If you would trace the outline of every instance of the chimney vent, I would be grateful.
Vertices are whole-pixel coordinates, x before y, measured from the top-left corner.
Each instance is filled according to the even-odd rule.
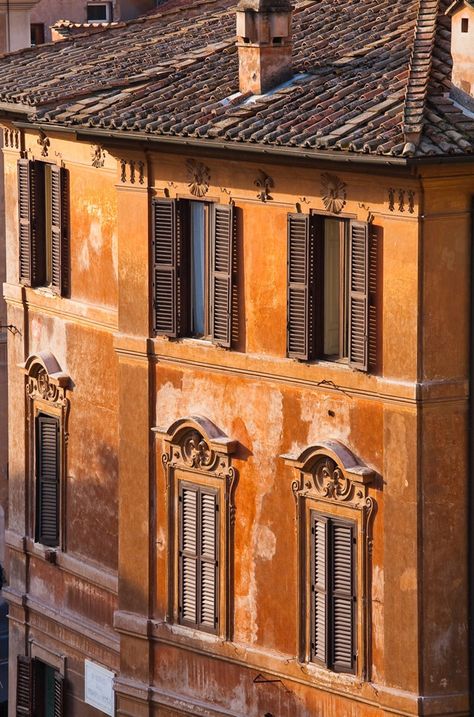
[[[241,0],[236,10],[237,26],[237,42],[239,61],[239,88],[242,93],[262,94],[292,77],[292,51],[291,22],[293,9],[289,0]]]
[[[446,14],[451,16],[451,52],[453,64],[452,73],[452,87],[451,94],[453,98],[470,107],[474,102],[474,0],[456,0],[446,9]]]

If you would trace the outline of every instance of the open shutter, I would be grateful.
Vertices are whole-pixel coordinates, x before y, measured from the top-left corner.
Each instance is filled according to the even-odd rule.
[[[64,677],[59,673],[55,671],[54,678],[54,717],[63,717],[64,713]]]
[[[200,545],[200,588],[199,592],[200,598],[200,613],[199,620],[201,628],[213,631],[217,628],[218,617],[217,612],[217,569],[218,565],[217,560],[217,496],[216,491],[200,489],[200,527],[199,531]]]
[[[33,675],[33,668],[31,658],[19,655],[17,658],[17,682],[16,705],[16,717],[32,717]]]
[[[213,205],[212,210],[211,240],[211,334],[213,342],[229,349],[231,345],[232,286],[233,249],[234,243],[234,214],[233,207],[229,205]]]
[[[51,168],[51,288],[60,295],[67,295],[69,288],[69,243],[68,220],[69,207],[68,196],[68,183],[67,170],[54,164]]]
[[[368,364],[368,233],[368,227],[366,223],[356,222],[350,222],[349,249],[349,365],[355,368],[366,371]]]
[[[288,267],[287,308],[287,355],[292,358],[307,360],[313,357],[310,342],[311,329],[310,322],[310,266],[311,258],[310,235],[310,215],[296,214],[288,214],[288,253],[287,257]]]
[[[312,659],[326,666],[328,662],[328,536],[328,519],[323,516],[313,514],[312,525],[312,548],[311,552],[312,568],[312,582],[311,587],[312,597],[311,646]]]
[[[19,217],[19,278],[21,283],[27,286],[39,286],[45,283],[45,248],[44,225],[44,169],[42,163],[20,158],[18,162],[18,195]]]
[[[331,520],[332,533],[331,550],[332,572],[331,619],[332,664],[332,668],[337,672],[351,673],[355,671],[355,545],[354,526],[346,521]]]
[[[198,541],[197,537],[198,523],[198,503],[199,491],[197,487],[182,485],[180,489],[179,502],[180,513],[179,521],[179,619],[181,623],[196,626],[198,621],[197,609],[198,587]]]
[[[153,314],[155,334],[176,338],[178,334],[178,250],[177,201],[169,199],[152,199],[152,233],[154,265],[153,270]]]
[[[55,548],[59,543],[59,419],[43,415],[39,415],[36,420],[37,433],[37,539],[41,544]]]
[[[374,373],[379,370],[379,355],[381,338],[380,333],[381,323],[379,315],[380,307],[379,294],[381,287],[379,286],[380,278],[381,246],[381,228],[370,224],[369,227],[369,266],[368,289],[368,370]]]

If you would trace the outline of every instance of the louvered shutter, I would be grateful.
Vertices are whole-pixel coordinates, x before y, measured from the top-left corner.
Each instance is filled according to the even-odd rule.
[[[33,668],[31,658],[19,655],[17,658],[17,682],[16,705],[16,717],[32,717],[32,712],[33,677]]]
[[[311,351],[310,338],[311,334],[310,317],[310,264],[311,258],[310,235],[310,216],[301,214],[288,214],[288,252],[287,256],[288,270],[287,303],[287,355],[292,358],[307,360],[311,358]]]
[[[213,343],[230,349],[232,333],[231,321],[232,311],[232,280],[234,233],[234,214],[233,207],[229,205],[213,205],[211,218],[211,284],[210,288],[211,294],[211,334]]]
[[[19,239],[19,281],[26,286],[39,286],[45,283],[45,247],[44,224],[44,169],[41,163],[23,159],[19,159],[17,164],[18,170]]]
[[[59,673],[55,671],[54,678],[54,717],[63,717],[64,713],[64,677]]]
[[[53,165],[51,169],[51,286],[55,292],[61,295],[66,295],[69,290],[69,243],[68,220],[69,209],[68,194],[68,181],[67,172],[64,168]]]
[[[180,487],[179,554],[179,620],[185,624],[196,625],[198,621],[197,609],[198,591],[198,541],[197,537],[198,523],[198,503],[199,491],[197,487],[184,486]]]
[[[179,304],[178,283],[179,239],[180,229],[178,211],[178,201],[169,199],[154,199],[152,203],[152,231],[154,264],[153,271],[153,308],[154,330],[156,335],[165,335],[171,338],[176,338],[179,334],[178,316]]]
[[[200,613],[199,618],[200,626],[211,631],[215,630],[217,626],[217,546],[217,495],[215,491],[200,489],[200,524],[199,528],[200,548]]]
[[[379,311],[378,292],[381,244],[381,228],[371,224],[369,227],[369,266],[368,289],[368,369],[372,372],[376,372],[379,367],[379,348],[380,344],[379,325]]]
[[[347,522],[332,520],[331,525],[332,530],[331,553],[332,575],[331,618],[332,668],[338,672],[350,673],[355,671],[355,542],[354,526]]]
[[[311,646],[312,659],[326,666],[328,662],[328,593],[329,586],[328,563],[328,519],[323,516],[313,514],[312,523],[312,549],[311,553],[312,569],[312,583],[311,587],[312,597]]]
[[[53,417],[40,415],[36,418],[37,434],[36,440],[37,460],[37,538],[39,542],[47,546],[56,547],[59,543],[59,420]]]
[[[368,225],[360,222],[351,222],[349,240],[349,365],[355,368],[366,371],[368,363],[368,236]]]

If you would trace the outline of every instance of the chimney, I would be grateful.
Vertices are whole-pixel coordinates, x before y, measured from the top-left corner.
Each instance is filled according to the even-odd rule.
[[[239,62],[239,88],[242,93],[262,94],[292,77],[292,51],[291,24],[293,8],[289,0],[240,0],[236,10],[237,24],[237,43]]]
[[[474,0],[456,0],[446,9],[446,14],[451,16],[451,52],[453,64],[452,73],[452,85],[451,96],[462,104],[467,104],[470,108],[474,103]]]

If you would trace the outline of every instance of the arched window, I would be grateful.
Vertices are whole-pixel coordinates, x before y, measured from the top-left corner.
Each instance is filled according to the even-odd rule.
[[[169,598],[168,621],[228,638],[230,629],[230,578],[232,571],[232,537],[234,510],[233,495],[236,479],[235,469],[231,465],[231,455],[236,451],[236,442],[231,440],[210,421],[200,416],[178,419],[167,431],[155,430],[164,440],[162,460],[165,469],[168,524],[168,592]]]
[[[282,456],[297,474],[292,486],[296,502],[299,539],[299,592],[300,604],[299,639],[301,660],[316,663],[333,671],[355,674],[366,678],[369,661],[370,632],[368,606],[369,586],[370,519],[374,512],[375,502],[369,494],[369,487],[376,474],[361,463],[350,451],[337,441],[330,441],[309,447],[300,454]]]

